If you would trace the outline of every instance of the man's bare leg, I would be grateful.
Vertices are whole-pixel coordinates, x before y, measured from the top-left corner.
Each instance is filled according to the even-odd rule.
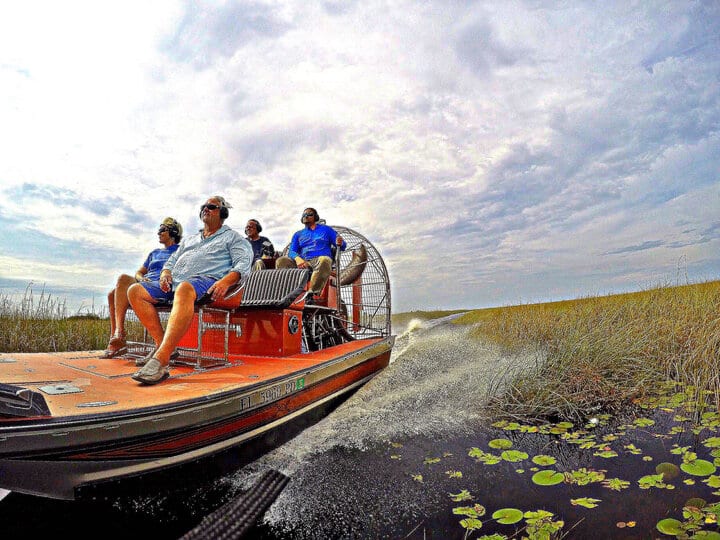
[[[154,305],[155,301],[143,286],[139,284],[134,284],[128,290],[127,296],[131,305],[142,325],[145,327],[158,347],[163,340],[164,333],[158,312]]]
[[[164,367],[169,364],[170,356],[177,346],[191,325],[194,313],[194,304],[197,298],[196,292],[190,283],[186,282],[181,282],[175,293],[173,301],[173,305],[164,335],[160,343],[154,356]]]

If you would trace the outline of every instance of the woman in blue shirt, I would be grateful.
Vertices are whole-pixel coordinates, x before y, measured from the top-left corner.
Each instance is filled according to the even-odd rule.
[[[111,328],[110,329],[111,336],[108,346],[100,358],[112,358],[127,353],[127,347],[124,324],[127,310],[129,306],[127,291],[132,284],[142,282],[159,282],[160,273],[166,261],[177,249],[182,236],[182,227],[173,217],[168,217],[163,220],[158,230],[158,240],[164,247],[153,250],[147,257],[142,265],[133,276],[123,274],[118,277],[115,288],[108,295],[108,302]]]

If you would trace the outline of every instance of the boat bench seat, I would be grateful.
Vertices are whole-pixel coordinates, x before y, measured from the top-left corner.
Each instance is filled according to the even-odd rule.
[[[312,269],[287,268],[289,269],[277,269],[270,271],[259,271],[251,272],[244,284],[244,289],[239,306],[241,308],[252,308],[250,307],[284,309],[291,305],[305,289],[312,273]]]
[[[304,291],[312,273],[311,269],[289,268],[269,271],[259,271],[251,272],[244,280],[230,288],[225,297],[221,300],[212,301],[207,294],[197,300],[195,304],[196,310],[203,308],[229,310],[253,308],[272,309],[284,309],[291,305]],[[163,301],[154,305],[160,311],[169,311],[173,303]]]

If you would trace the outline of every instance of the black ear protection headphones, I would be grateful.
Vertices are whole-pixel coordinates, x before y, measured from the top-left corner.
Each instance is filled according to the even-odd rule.
[[[181,227],[177,221],[172,218],[167,218],[159,225],[158,235],[163,230],[167,231],[170,237],[173,238],[176,243],[179,243],[182,237]]]
[[[220,218],[223,220],[227,219],[229,215],[229,211],[226,207],[221,204],[220,205],[216,205],[220,207]],[[202,205],[199,213],[199,217],[202,218],[202,212],[205,205]]]
[[[170,236],[174,239],[176,243],[179,243],[181,237],[180,236],[179,231],[176,225],[163,225],[167,229]]]
[[[262,227],[259,221],[253,218],[251,219],[247,220],[252,222],[256,225],[256,229],[258,233],[262,232]]]
[[[312,210],[314,217],[315,223],[318,223],[320,219],[320,218],[317,212],[314,208],[310,207],[307,208],[310,210]],[[303,212],[303,216],[301,216],[301,223],[303,223],[304,225],[303,218],[305,212]]]

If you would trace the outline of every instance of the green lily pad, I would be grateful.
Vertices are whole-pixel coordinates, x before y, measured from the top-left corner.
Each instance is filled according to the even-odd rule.
[[[462,490],[459,494],[454,494],[450,493],[449,495],[452,500],[456,502],[466,501],[467,500],[471,500],[472,496],[468,490]]]
[[[605,487],[614,491],[621,491],[622,489],[626,489],[630,487],[630,482],[628,481],[617,478],[611,478],[603,480],[602,485]]]
[[[642,477],[638,480],[639,487],[642,489],[648,489],[652,488],[665,489],[670,485],[665,483],[663,474],[659,474],[651,475],[646,475]]]
[[[696,532],[691,538],[694,540],[720,540],[720,533],[713,531],[709,531],[701,530]]]
[[[679,468],[674,463],[664,462],[657,465],[655,469],[657,474],[662,474],[665,481],[671,480],[677,477],[680,472]]]
[[[502,438],[500,439],[495,439],[491,440],[488,444],[489,447],[495,449],[508,449],[512,447],[513,443],[507,439]]]
[[[557,460],[553,457],[548,455],[538,455],[532,458],[533,463],[543,466],[547,466],[555,464]]]
[[[571,499],[570,503],[574,506],[582,506],[586,508],[594,508],[598,506],[598,504],[602,500],[593,498],[585,497],[586,498]]]
[[[720,437],[711,437],[702,441],[703,445],[709,448],[720,448]]]
[[[684,506],[688,507],[692,507],[696,508],[701,509],[705,507],[707,503],[704,499],[698,497],[695,497],[691,498],[686,501]]]
[[[609,458],[613,458],[618,456],[617,452],[613,450],[604,450],[606,451],[599,452],[595,452],[593,455],[604,458],[608,459]]]
[[[703,480],[702,481],[712,488],[720,488],[720,476],[714,475],[712,475],[707,478]]]
[[[523,516],[523,511],[513,508],[504,508],[496,511],[492,514],[492,518],[496,520],[499,524],[514,524],[522,520]]]
[[[548,486],[560,484],[564,481],[565,477],[563,474],[553,470],[544,470],[538,472],[533,475],[532,479],[533,483],[543,486]]]
[[[479,519],[473,518],[467,518],[460,521],[460,525],[465,529],[470,530],[476,530],[482,528],[482,523]]]
[[[697,476],[708,476],[714,474],[717,469],[714,464],[708,461],[700,459],[696,459],[696,460],[686,463],[681,464],[680,468],[685,472],[692,475]]]
[[[528,454],[524,452],[515,450],[506,450],[502,452],[501,456],[505,461],[512,462],[518,462],[528,458]]]
[[[658,522],[656,525],[657,530],[662,533],[672,536],[676,536],[684,533],[685,532],[682,527],[682,524],[679,520],[671,518],[667,518]]]

